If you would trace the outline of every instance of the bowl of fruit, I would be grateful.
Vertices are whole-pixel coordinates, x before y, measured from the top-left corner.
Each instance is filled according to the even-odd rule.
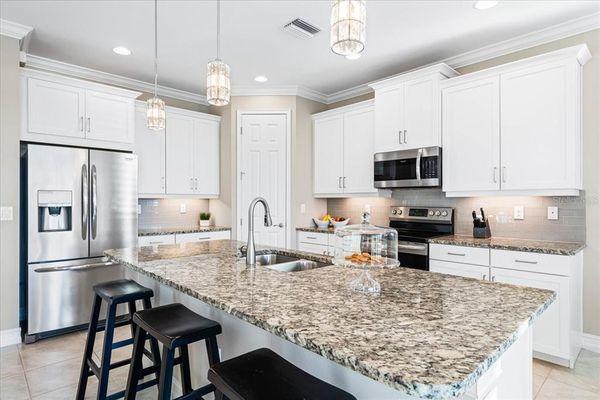
[[[328,229],[330,222],[332,219],[331,215],[327,214],[320,218],[313,218],[313,222],[314,222],[318,229]]]
[[[337,228],[345,226],[349,223],[350,219],[351,218],[337,217],[331,219],[331,222],[334,228]]]

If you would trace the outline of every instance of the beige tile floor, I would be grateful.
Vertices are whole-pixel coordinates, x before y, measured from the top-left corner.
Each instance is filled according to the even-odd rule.
[[[81,332],[45,340],[29,345],[15,345],[0,349],[0,400],[50,400],[73,399],[76,392],[82,354],[85,342],[85,333]],[[565,368],[534,359],[533,393],[536,400],[554,399],[559,400],[600,400],[600,354],[584,350],[580,354],[574,369]],[[109,393],[123,389],[126,383],[128,367],[123,367],[112,371],[109,384]],[[130,346],[113,351],[113,361],[129,357],[131,350]],[[85,398],[94,399],[96,394],[97,380],[91,376]],[[157,398],[156,388],[149,388],[139,393],[137,398],[144,400]],[[115,337],[119,340],[130,336],[129,327],[122,327],[117,330]],[[103,337],[100,333],[97,339],[94,353],[97,360],[102,347]]]

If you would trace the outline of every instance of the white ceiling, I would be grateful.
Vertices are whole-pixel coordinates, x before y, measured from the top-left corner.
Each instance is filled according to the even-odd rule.
[[[231,65],[233,86],[258,87],[298,85],[329,94],[521,35],[600,11],[600,1],[503,1],[494,9],[479,11],[473,8],[474,1],[367,1],[367,45],[361,59],[350,61],[332,53],[329,48],[328,24],[330,1],[295,1],[223,0],[221,6],[221,57]],[[1,0],[0,5],[0,18],[34,27],[28,50],[32,54],[148,82],[153,81],[153,1],[29,1]],[[163,86],[204,94],[206,63],[216,56],[216,1],[161,1],[159,5],[159,83]],[[301,40],[283,31],[281,26],[298,16],[321,28],[322,32],[311,39]],[[111,49],[119,44],[130,48],[134,54],[127,57],[114,54]],[[258,84],[252,79],[257,75],[266,75],[270,80],[265,84]]]

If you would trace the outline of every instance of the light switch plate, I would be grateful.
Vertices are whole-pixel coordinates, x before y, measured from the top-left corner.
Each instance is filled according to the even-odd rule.
[[[186,203],[181,203],[180,206],[180,213],[183,214],[187,212],[187,208]]]
[[[302,203],[300,206],[300,212],[301,214],[305,214],[306,212],[306,204]]]
[[[520,205],[518,206],[514,206],[514,213],[513,218],[516,220],[523,220],[524,218],[524,206]]]
[[[557,220],[559,219],[558,212],[558,207],[554,206],[552,206],[547,208],[547,219],[550,220]]]
[[[12,221],[13,219],[13,207],[7,206],[4,206],[0,207],[0,220],[3,221]]]

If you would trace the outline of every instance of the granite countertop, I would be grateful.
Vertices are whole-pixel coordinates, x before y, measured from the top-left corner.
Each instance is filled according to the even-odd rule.
[[[351,291],[347,284],[359,271],[354,269],[331,266],[293,273],[278,272],[264,267],[247,268],[237,252],[242,243],[228,240],[105,251],[108,257],[137,271],[335,362],[410,395],[426,398],[443,398],[463,394],[556,298],[553,292],[402,268],[374,270],[373,274],[381,284],[382,290],[379,296],[367,295]],[[319,261],[330,262],[331,258],[297,251],[277,250],[282,253],[293,253]]]
[[[333,227],[329,227],[325,229],[323,229],[316,227],[296,227],[297,232],[298,231],[308,232],[325,233],[330,233],[330,234],[334,233],[334,229]]]
[[[429,239],[429,243],[474,247],[490,248],[494,249],[520,251],[548,254],[561,255],[574,255],[585,248],[585,243],[575,242],[558,242],[511,238],[496,238],[480,239],[465,235],[450,235]]]
[[[198,227],[186,227],[164,228],[160,227],[154,228],[150,228],[138,229],[138,236],[145,236],[164,235],[175,234],[196,233],[209,232],[224,231],[228,231],[232,229],[229,227],[214,226],[208,227]]]

